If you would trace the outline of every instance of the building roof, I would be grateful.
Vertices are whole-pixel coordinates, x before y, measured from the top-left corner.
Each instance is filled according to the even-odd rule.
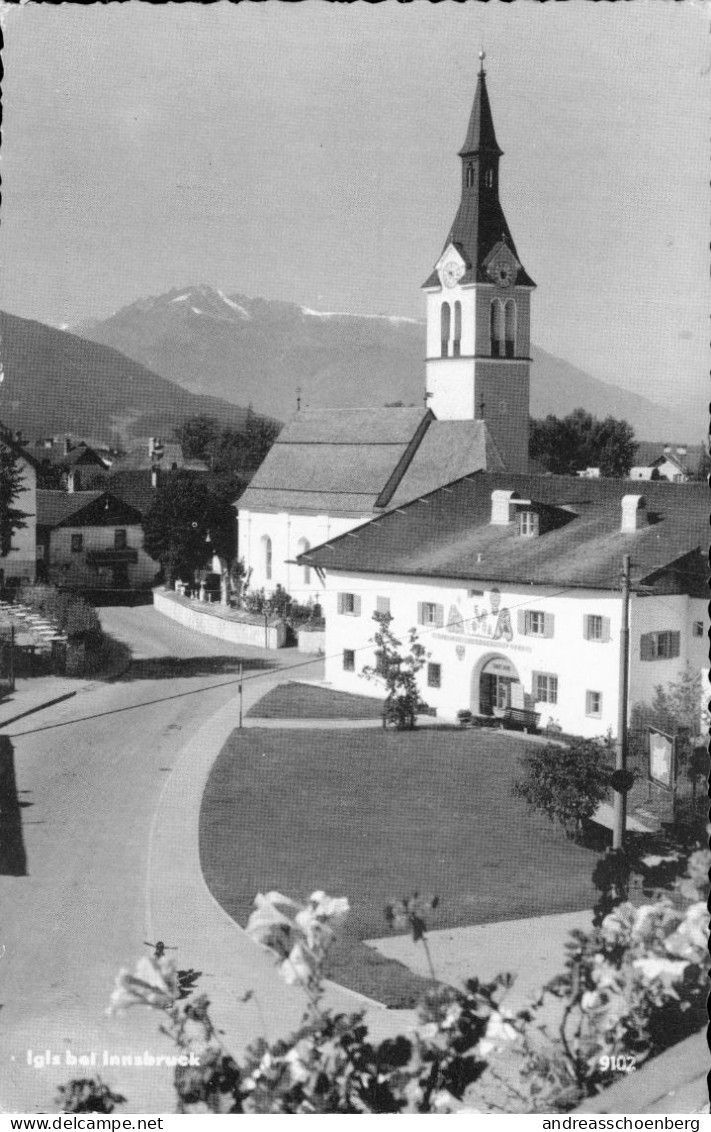
[[[97,452],[90,445],[80,444],[73,448],[67,453],[62,444],[56,444],[51,447],[41,444],[29,445],[26,449],[40,465],[50,465],[68,468],[80,465],[91,465],[106,469],[107,464]]]
[[[477,167],[477,174],[471,187],[467,187],[463,176],[461,199],[455,219],[445,242],[444,249],[452,242],[465,262],[466,270],[460,281],[463,284],[478,282],[492,283],[486,269],[486,261],[495,246],[501,242],[506,243],[517,259],[521,263],[499,199],[498,178],[492,189],[482,188],[482,180],[477,166],[488,155],[490,164],[497,168],[502,152],[496,140],[486,84],[484,69],[479,72],[476,92],[465,143],[459,155],[466,166],[473,159]],[[521,265],[516,281],[520,285],[534,287],[535,283]],[[440,278],[434,270],[424,284],[424,288],[440,286]]]
[[[37,489],[37,527],[57,528],[64,525],[73,526],[87,526],[104,525],[121,522],[131,525],[139,524],[141,516],[137,509],[131,506],[110,492],[104,491],[87,491],[67,492],[59,490]]]
[[[302,411],[285,427],[237,504],[239,508],[260,511],[327,513],[360,517],[394,506],[481,467],[502,468],[503,463],[482,421],[436,421],[429,410],[417,409],[348,410]]]
[[[400,575],[619,590],[622,555],[631,554],[633,580],[637,582],[664,570],[685,555],[690,554],[697,586],[706,573],[705,549],[708,543],[708,490],[705,484],[645,483],[643,491],[632,491],[630,481],[605,479],[589,480],[572,477],[517,475],[482,471],[445,486],[303,554],[298,560],[326,569],[359,573]],[[560,510],[565,524],[537,537],[521,537],[514,525],[491,525],[491,495],[494,490],[515,491],[523,501],[532,501]],[[628,494],[644,495],[650,524],[630,533],[621,532],[621,499]]]

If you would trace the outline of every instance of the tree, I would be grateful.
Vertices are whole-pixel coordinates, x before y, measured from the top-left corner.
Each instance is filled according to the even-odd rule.
[[[13,506],[20,495],[25,485],[24,475],[20,466],[19,457],[13,449],[0,441],[0,556],[7,557],[12,551],[12,539],[15,532],[26,528],[25,518],[29,515]]]
[[[626,421],[608,417],[601,421],[579,407],[563,419],[550,414],[544,419],[531,421],[529,445],[529,456],[553,474],[572,475],[588,467],[599,467],[601,476],[619,478],[627,476],[632,465],[636,448],[633,431]]]
[[[222,427],[216,419],[202,414],[191,418],[175,429],[175,435],[182,445],[187,458],[205,460],[211,472],[211,485],[216,493],[231,501],[241,493],[264,459],[279,432],[280,427],[277,422],[257,415],[249,407],[242,428]]]
[[[393,619],[389,613],[374,612],[373,619],[378,627],[373,639],[376,649],[376,666],[365,665],[361,674],[368,680],[382,681],[385,685],[386,695],[382,717],[384,729],[391,722],[400,730],[416,728],[416,714],[428,709],[421,696],[417,684],[417,675],[426,662],[427,653],[423,645],[419,642],[415,628],[408,630],[407,652],[402,652],[403,642],[394,636],[390,626]]]
[[[203,477],[184,473],[179,473],[156,491],[155,502],[143,519],[144,545],[146,552],[160,563],[164,572],[166,584],[170,586],[176,578],[191,580],[197,570],[203,568],[214,553],[227,564],[234,558],[236,527],[234,510],[228,502],[210,490]]]
[[[583,819],[590,819],[600,803],[604,801],[609,792],[611,771],[606,750],[596,740],[574,739],[564,746],[550,744],[530,752],[523,758],[524,774],[513,783],[513,794],[524,799],[531,808],[545,814],[551,822],[557,821],[564,829],[568,837],[577,840],[581,836]]]
[[[182,446],[184,454],[188,459],[207,460],[210,447],[220,433],[220,425],[216,419],[204,414],[200,414],[187,420],[181,425],[176,427],[174,431],[176,438]]]

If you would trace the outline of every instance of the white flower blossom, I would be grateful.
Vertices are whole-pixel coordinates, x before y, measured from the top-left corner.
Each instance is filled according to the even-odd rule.
[[[165,956],[159,958],[143,956],[137,963],[135,974],[131,974],[127,969],[121,969],[118,974],[106,1013],[110,1015],[121,1012],[131,1006],[142,1005],[160,1009],[168,1009],[178,997],[179,989],[177,973],[173,960]]]
[[[683,960],[672,960],[657,956],[650,956],[635,959],[632,965],[637,970],[650,982],[656,979],[660,979],[666,988],[670,989],[672,984],[682,978],[688,963]]]

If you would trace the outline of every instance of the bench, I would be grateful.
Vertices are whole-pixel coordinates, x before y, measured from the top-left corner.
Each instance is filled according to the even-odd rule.
[[[524,708],[511,707],[504,710],[498,717],[502,727],[507,726],[515,728],[521,728],[528,733],[538,731],[540,719],[540,713]]]

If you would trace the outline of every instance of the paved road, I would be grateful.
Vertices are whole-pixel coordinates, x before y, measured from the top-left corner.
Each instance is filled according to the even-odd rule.
[[[28,1068],[26,1052],[59,1054],[65,1063],[67,1048],[78,1054],[95,1050],[100,1064],[102,1052],[170,1052],[168,1043],[157,1038],[157,1017],[144,1010],[112,1020],[103,1015],[118,967],[131,965],[144,949],[146,873],[150,825],[162,789],[181,750],[213,714],[236,700],[236,665],[242,656],[249,676],[261,671],[270,686],[269,670],[299,660],[289,649],[276,654],[211,640],[164,620],[150,607],[103,610],[102,619],[108,631],[131,646],[134,661],[126,677],[112,684],[96,684],[71,700],[11,725],[1,734],[11,735],[27,862],[27,876],[0,876],[0,952],[0,1107],[6,1111],[49,1111],[56,1084],[73,1075],[93,1075],[97,1069]],[[117,1076],[133,1100],[127,1111],[171,1111],[170,1071],[127,1069]],[[117,1081],[116,1071],[102,1070],[109,1081]]]

